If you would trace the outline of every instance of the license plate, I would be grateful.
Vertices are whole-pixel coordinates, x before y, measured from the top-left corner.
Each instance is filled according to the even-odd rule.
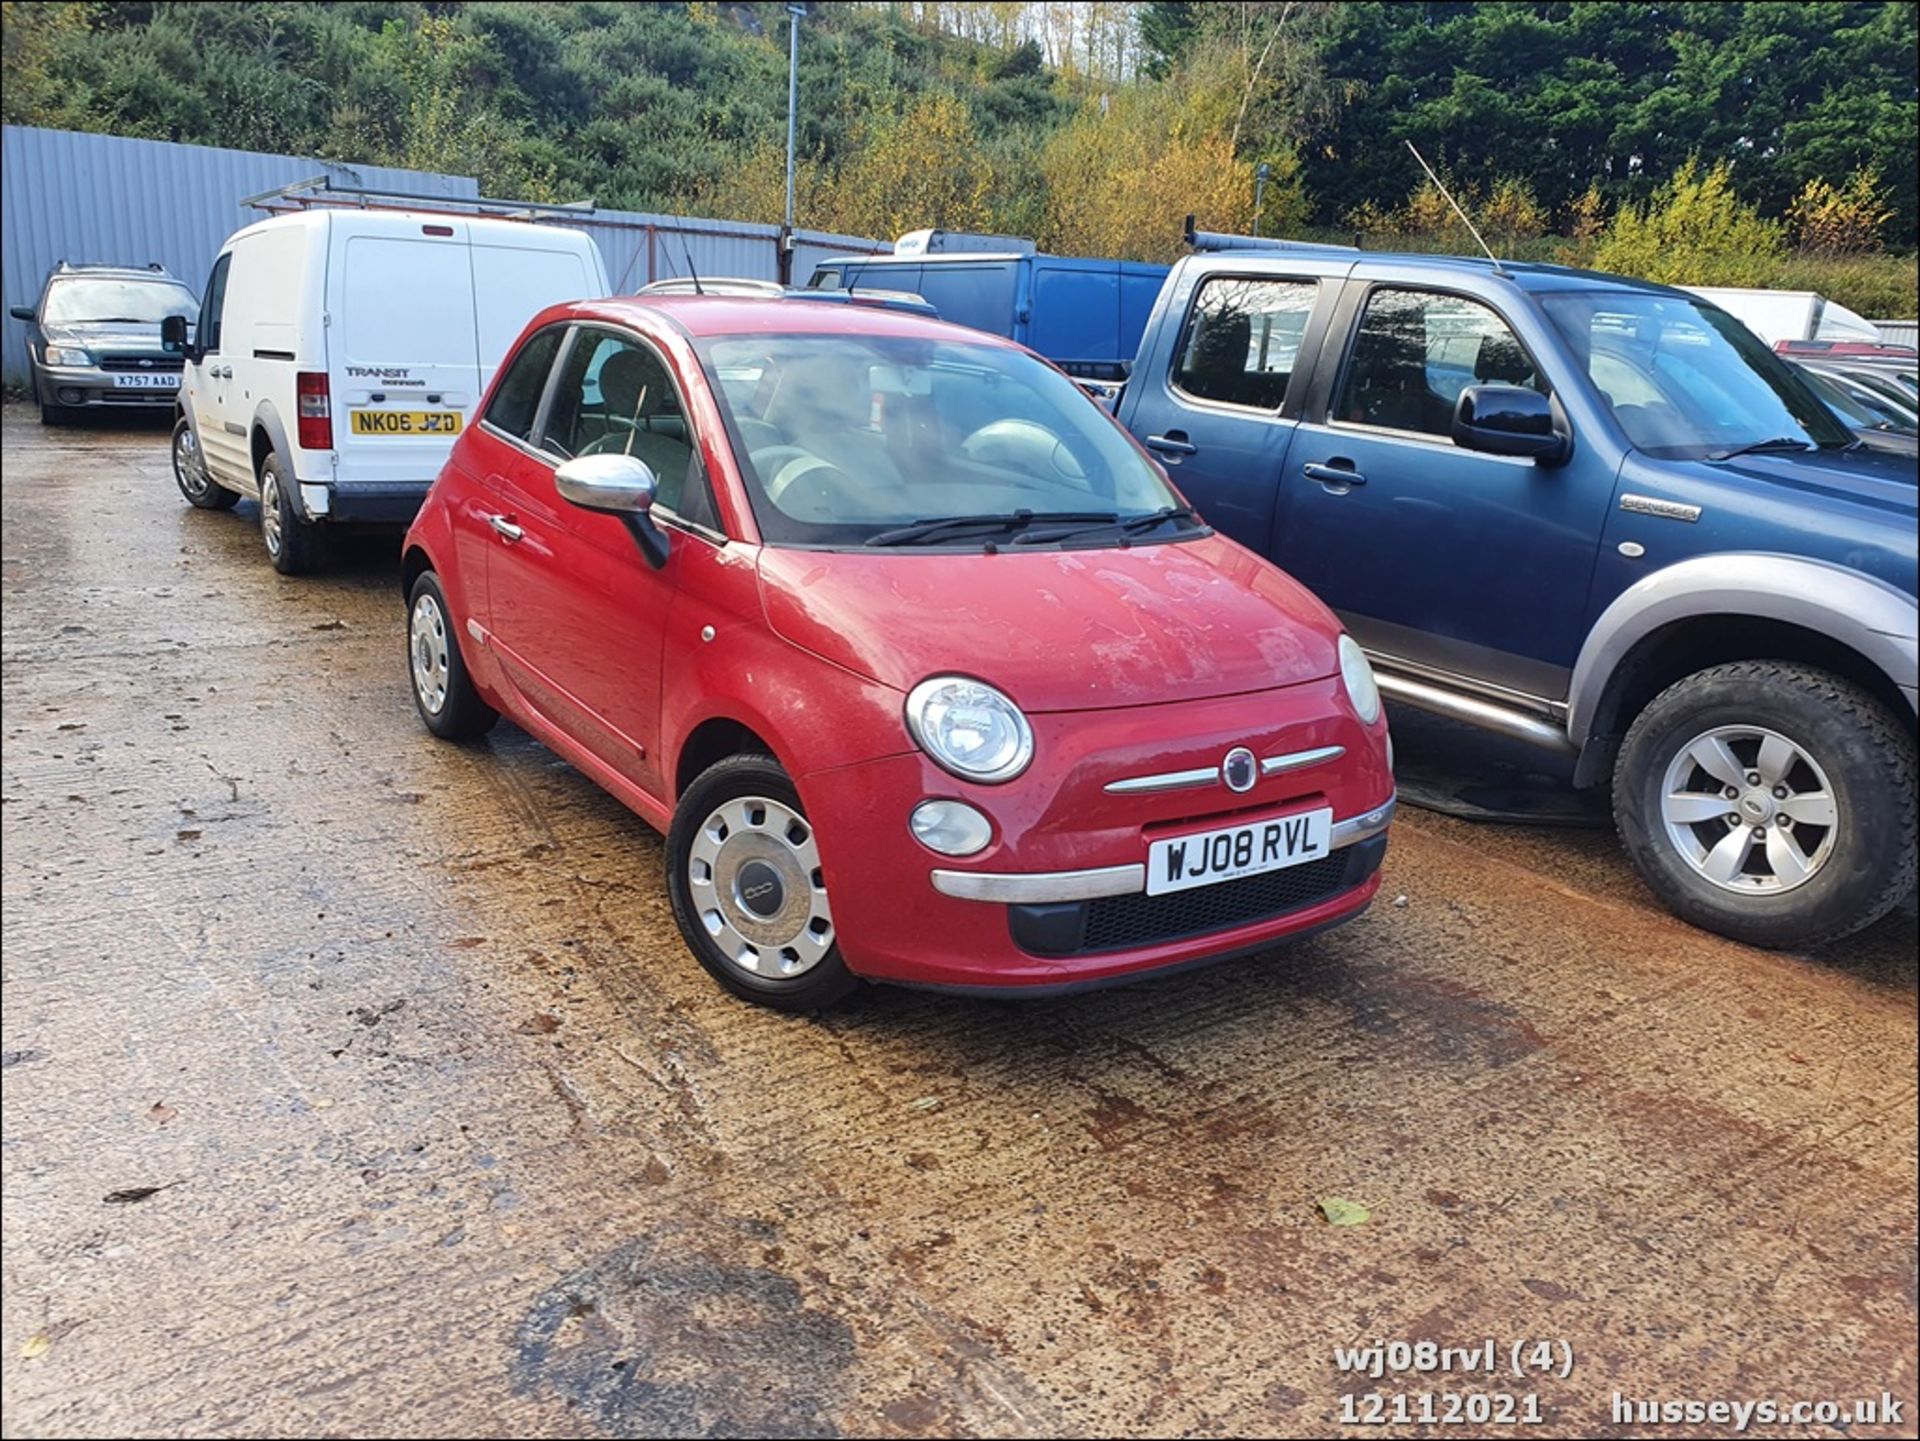
[[[1332,809],[1324,809],[1156,841],[1150,844],[1146,891],[1152,896],[1246,877],[1319,859],[1330,853]]]
[[[177,389],[180,377],[171,373],[123,373],[113,376],[113,384],[116,389]]]
[[[460,412],[367,410],[350,411],[350,428],[352,434],[373,436],[396,435],[455,435],[461,430],[463,418]]]

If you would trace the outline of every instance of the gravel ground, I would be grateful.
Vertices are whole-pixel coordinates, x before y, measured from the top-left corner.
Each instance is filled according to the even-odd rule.
[[[283,581],[263,563],[250,502],[229,515],[189,511],[171,485],[163,430],[129,425],[48,431],[15,405],[4,420],[4,1378],[7,1434],[1076,1434],[1329,1432],[1346,1397],[1480,1389],[1539,1400],[1545,1435],[1618,1435],[1611,1399],[1904,1399],[1906,1419],[1847,1434],[1911,1434],[1916,1402],[1916,925],[1908,912],[1822,957],[1763,954],[1685,927],[1652,904],[1603,830],[1492,826],[1403,809],[1377,907],[1354,925],[1260,957],[1085,998],[1015,1005],[878,990],[829,1020],[787,1019],[730,1001],[685,956],[668,914],[657,837],[578,774],[509,726],[470,750],[431,742],[409,708],[393,535],[350,540],[323,576]],[[1370,1379],[1336,1372],[1331,1349],[1378,1339],[1472,1344],[1564,1340],[1571,1375]],[[1330,1226],[1316,1203],[1340,1196],[1372,1207],[1365,1225]]]

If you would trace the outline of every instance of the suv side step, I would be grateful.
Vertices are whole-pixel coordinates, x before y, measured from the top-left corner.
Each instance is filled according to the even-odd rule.
[[[1376,681],[1381,691],[1389,698],[1550,750],[1570,754],[1577,750],[1563,728],[1536,716],[1484,699],[1466,695],[1386,671],[1376,671]]]

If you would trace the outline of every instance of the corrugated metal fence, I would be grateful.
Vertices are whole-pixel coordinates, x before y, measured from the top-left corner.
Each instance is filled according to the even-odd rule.
[[[1877,320],[1871,322],[1877,328],[1884,343],[1909,347],[1920,347],[1920,322],[1913,320]]]
[[[47,273],[61,259],[142,265],[156,261],[198,291],[227,236],[264,213],[240,207],[244,198],[324,174],[341,186],[388,189],[457,200],[481,194],[476,178],[101,135],[9,126],[0,135],[0,287],[6,306],[33,304]],[[686,275],[689,263],[702,276],[747,276],[770,279],[778,277],[778,226],[600,209],[556,223],[577,225],[596,238],[615,291],[632,292],[652,279]],[[803,284],[817,260],[828,255],[891,250],[889,243],[801,230],[795,235],[794,278]],[[25,326],[7,319],[1,368],[12,384],[26,379]]]

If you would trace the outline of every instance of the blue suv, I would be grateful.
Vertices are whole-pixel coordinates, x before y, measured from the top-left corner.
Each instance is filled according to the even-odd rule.
[[[1212,524],[1313,587],[1366,647],[1389,697],[1576,755],[1576,783],[1611,786],[1615,822],[1639,872],[1674,911],[1697,924],[1756,944],[1800,947],[1830,942],[1878,919],[1913,890],[1916,872],[1916,462],[1866,450],[1786,364],[1726,312],[1679,290],[1560,267],[1294,246],[1201,237],[1162,290],[1116,413]]]

